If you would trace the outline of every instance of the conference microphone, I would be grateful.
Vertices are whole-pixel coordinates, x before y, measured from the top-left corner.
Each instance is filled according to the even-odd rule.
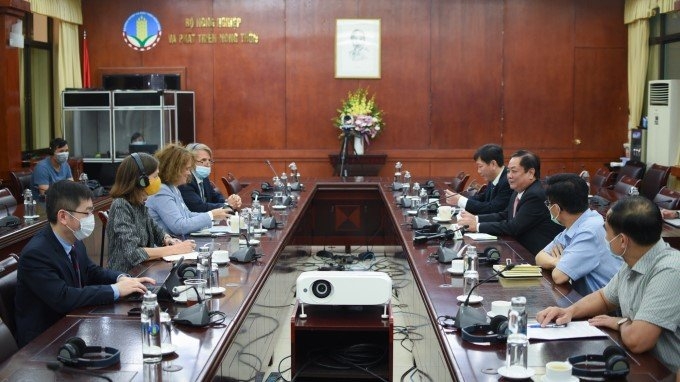
[[[454,327],[459,329],[473,325],[486,324],[487,320],[486,314],[484,311],[469,306],[470,296],[475,289],[481,285],[491,280],[505,271],[513,269],[516,265],[511,263],[506,265],[503,269],[494,272],[494,274],[480,282],[472,288],[468,294],[464,303],[460,305],[455,320]]]
[[[431,202],[424,204],[417,209],[416,212],[416,216],[413,217],[411,221],[411,226],[413,230],[419,230],[427,228],[431,226],[430,220],[426,219],[417,217],[418,213],[424,208],[426,208],[431,205],[435,205],[439,202],[434,201],[436,202]],[[407,198],[402,199],[407,201]]]
[[[18,226],[21,222],[21,220],[17,217],[11,214],[7,205],[3,203],[2,202],[2,206],[4,206],[6,212],[6,216],[0,218],[0,227],[14,227]]]
[[[62,369],[62,368],[67,370],[72,373],[76,374],[78,373],[82,374],[103,379],[110,382],[113,382],[112,379],[107,376],[85,370],[75,368],[63,365],[61,362],[55,361],[51,361],[46,364],[48,369],[56,372]]]
[[[470,226],[465,225],[453,230],[447,230],[443,232],[430,235],[426,235],[416,236],[413,240],[414,244],[419,244],[426,243],[427,241],[436,239],[449,240],[453,239],[455,237],[455,233],[459,231],[463,231]]]
[[[274,168],[273,167],[270,161],[269,160],[265,160],[265,162],[269,167],[272,171],[274,175],[274,177],[278,177],[278,175]]]

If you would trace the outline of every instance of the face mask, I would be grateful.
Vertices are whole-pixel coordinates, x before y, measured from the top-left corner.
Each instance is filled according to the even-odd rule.
[[[130,144],[134,145],[144,145],[145,143],[145,141],[141,140],[143,141],[135,141]]]
[[[553,206],[557,205],[558,204],[554,204],[549,208],[549,212],[550,216],[552,222],[561,226],[563,226],[564,225],[557,220],[557,216],[559,215],[559,213],[558,211],[558,215],[557,215],[553,216],[551,211]]]
[[[56,160],[59,164],[62,164],[67,162],[69,156],[69,152],[61,152],[55,154]]]
[[[160,190],[161,184],[161,178],[157,177],[155,178],[150,179],[150,182],[148,186],[144,188],[145,192],[150,196],[155,194]]]
[[[211,167],[201,166],[196,166],[195,173],[198,178],[202,180],[206,178],[210,175],[211,171]]]
[[[620,233],[613,238],[607,242],[607,246],[610,252],[614,255],[618,257],[623,257],[627,249],[626,247],[623,252],[619,255],[620,254],[615,253],[611,247],[611,245],[612,241],[613,241],[621,235]]]
[[[80,222],[80,229],[76,231],[72,230],[71,228],[67,226],[73,233],[77,240],[83,240],[91,235],[95,228],[95,220],[93,214],[88,215],[86,218],[80,219],[77,218],[70,213],[68,214]]]

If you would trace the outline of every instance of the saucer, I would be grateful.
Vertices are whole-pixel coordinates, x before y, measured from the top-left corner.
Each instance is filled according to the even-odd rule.
[[[464,273],[464,271],[460,270],[462,271],[454,271],[453,268],[448,268],[447,271],[448,272],[454,275],[463,275]]]
[[[218,286],[214,287],[213,287],[208,290],[207,287],[205,293],[207,294],[214,295],[223,294],[226,290],[226,288]]]
[[[416,215],[418,211],[416,210],[409,210],[408,209],[407,214],[412,215]]]
[[[470,295],[469,303],[478,303],[482,301],[483,301],[483,297],[478,295],[472,295],[471,297]],[[458,301],[464,303],[467,298],[467,296],[465,295],[461,295],[457,296],[457,298]]]
[[[178,294],[180,295],[174,296],[172,297],[175,302],[182,303],[186,303],[187,301],[187,295],[186,290],[183,291]]]
[[[507,314],[495,314],[491,311],[488,311],[487,314],[488,317],[491,318],[496,317],[494,316],[500,315],[506,317],[507,317]]]
[[[241,245],[245,245],[249,243],[249,245],[256,245],[260,244],[260,240],[256,239],[250,239],[247,243],[245,239],[239,239],[239,244]]]
[[[438,222],[451,222],[451,219],[442,219],[437,216],[436,216],[432,218],[433,221]]]
[[[286,206],[284,205],[275,205],[271,206],[272,209],[277,210],[285,210],[286,208]]]
[[[24,215],[24,219],[35,219],[39,218],[39,215]]]
[[[167,355],[171,354],[175,352],[177,348],[177,346],[173,344],[165,344],[165,343],[161,345],[161,351],[162,355]]]
[[[261,234],[269,232],[267,231],[269,230],[262,228],[255,228],[257,229],[253,229],[252,232],[257,234]]]
[[[578,382],[579,380],[579,378],[573,375],[569,378],[565,380],[557,381],[555,381],[548,379],[546,375],[542,375],[539,380],[543,382]]]
[[[534,376],[535,372],[533,369],[529,368],[526,369],[519,367],[514,368],[510,370],[504,366],[498,369],[498,373],[502,376],[509,379],[528,379]]]

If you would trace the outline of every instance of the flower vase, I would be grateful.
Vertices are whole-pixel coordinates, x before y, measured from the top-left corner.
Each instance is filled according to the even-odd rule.
[[[354,151],[356,155],[363,155],[364,153],[364,141],[363,136],[358,136],[354,137]]]

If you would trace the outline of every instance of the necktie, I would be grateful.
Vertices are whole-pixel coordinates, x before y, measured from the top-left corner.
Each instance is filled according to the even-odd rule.
[[[202,201],[205,202],[206,200],[206,198],[204,194],[204,186],[203,182],[201,182],[197,185],[199,186],[199,190]]]
[[[495,187],[493,183],[489,183],[487,187],[486,197],[486,201],[490,201],[493,197],[493,192],[494,194]]]
[[[73,247],[69,253],[69,254],[73,268],[76,274],[76,286],[80,288],[82,287],[80,271],[79,266],[77,259],[77,255],[74,248]]]
[[[517,196],[514,201],[513,210],[513,218],[516,214],[516,212],[519,201],[520,200],[519,196]]]

